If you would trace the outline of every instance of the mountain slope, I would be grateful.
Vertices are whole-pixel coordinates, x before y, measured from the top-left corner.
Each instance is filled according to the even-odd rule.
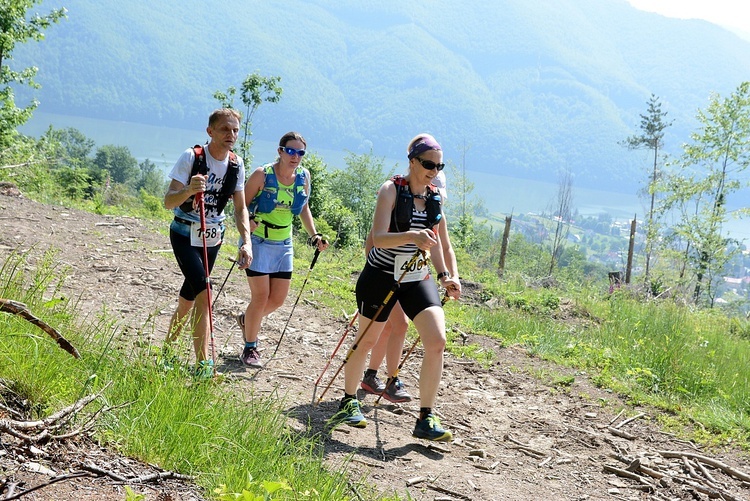
[[[273,140],[286,130],[299,129],[317,146],[361,151],[401,158],[406,141],[419,131],[432,131],[445,145],[448,160],[460,158],[459,145],[467,144],[466,161],[470,169],[540,179],[553,179],[558,168],[572,169],[578,186],[630,189],[642,178],[638,158],[617,144],[635,131],[651,92],[660,97],[675,124],[666,135],[667,151],[676,152],[695,126],[694,112],[707,105],[711,91],[727,95],[750,73],[750,45],[729,32],[705,22],[675,20],[635,10],[623,0],[501,0],[488,4],[439,0],[422,6],[392,1],[366,1],[346,5],[330,0],[271,2],[229,0],[210,10],[195,0],[157,5],[140,0],[123,0],[115,4],[90,2],[69,5],[69,19],[49,29],[46,42],[19,47],[14,65],[39,65],[41,111],[188,128],[203,128],[206,114],[217,105],[211,94],[239,84],[251,72],[280,76],[284,93],[279,104],[261,106],[255,122],[257,137]],[[44,2],[42,9],[60,6],[57,0]]]

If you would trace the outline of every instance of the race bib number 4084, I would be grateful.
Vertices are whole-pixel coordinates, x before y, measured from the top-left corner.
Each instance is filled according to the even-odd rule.
[[[413,259],[413,255],[400,255],[395,257],[394,262],[394,278],[397,280],[401,279],[401,282],[410,282],[422,280],[426,278],[429,272],[429,259],[420,254],[416,259]]]
[[[222,233],[220,224],[207,224],[205,231],[205,241],[207,247],[213,247],[222,243]],[[191,246],[203,246],[203,235],[200,223],[194,222],[191,225]]]

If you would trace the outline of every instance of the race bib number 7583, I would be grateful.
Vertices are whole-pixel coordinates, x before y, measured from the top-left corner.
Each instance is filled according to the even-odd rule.
[[[220,224],[206,224],[205,235],[206,247],[213,247],[222,243],[222,236]],[[203,237],[200,223],[194,222],[191,225],[191,246],[203,246]]]

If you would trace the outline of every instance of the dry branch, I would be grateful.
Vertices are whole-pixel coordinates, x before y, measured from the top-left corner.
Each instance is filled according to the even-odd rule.
[[[603,468],[605,472],[613,473],[621,477],[630,479],[641,483],[641,485],[647,486],[651,491],[655,490],[655,487],[644,479],[643,477],[635,473],[608,465],[604,464]]]
[[[747,474],[715,459],[705,456],[688,452],[670,451],[657,451],[660,455],[666,458],[673,458],[680,459],[684,457],[697,460],[709,465],[717,468],[729,475],[744,481],[750,482],[750,475]]]
[[[12,494],[3,498],[2,497],[3,501],[9,501],[18,499],[25,495],[53,484],[58,482],[72,479],[89,475],[85,472],[75,472],[70,474],[60,475],[55,477],[48,481],[25,490],[16,494]]]
[[[504,438],[512,443],[516,444],[516,448],[530,455],[535,456],[539,459],[546,458],[547,454],[543,452],[533,448],[529,445],[519,441],[515,439],[510,435],[506,434]]]
[[[56,430],[67,424],[68,420],[87,405],[101,396],[106,389],[112,384],[109,382],[97,393],[82,398],[72,404],[49,416],[41,420],[33,421],[23,421],[12,419],[6,419],[0,420],[0,433],[5,432],[15,437],[30,443],[36,443],[48,439],[61,439],[68,438],[89,429],[89,427],[85,424],[73,432],[57,436],[50,434],[50,430]],[[36,435],[28,434],[35,431]]]
[[[705,494],[712,499],[720,499],[724,501],[743,501],[742,499],[736,497],[722,489],[711,488],[689,479],[678,477],[673,477],[674,481],[691,487],[700,493]]]
[[[642,417],[646,414],[642,412],[634,416],[623,421],[614,427],[618,429],[631,422]]]
[[[17,315],[38,327],[45,332],[56,341],[59,346],[76,358],[81,358],[78,350],[66,339],[62,336],[50,325],[34,316],[28,309],[26,305],[22,303],[6,299],[0,298],[0,311]]]
[[[473,499],[469,496],[441,487],[431,483],[427,483],[426,487],[441,493],[447,494],[453,497],[470,501]]]
[[[637,438],[636,436],[623,430],[618,429],[618,428],[610,426],[609,428],[608,426],[608,431],[614,435],[630,440],[633,440]]]

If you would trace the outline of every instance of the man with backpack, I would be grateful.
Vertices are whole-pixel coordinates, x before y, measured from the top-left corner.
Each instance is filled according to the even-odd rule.
[[[232,151],[238,136],[241,116],[236,110],[224,108],[216,110],[210,115],[206,131],[211,140],[204,146],[197,145],[183,152],[169,174],[171,181],[165,197],[165,207],[174,211],[174,219],[170,226],[170,241],[179,266],[185,278],[179,294],[178,305],[171,319],[165,346],[176,340],[189,320],[189,315],[192,309],[193,344],[196,356],[196,376],[209,379],[214,373],[214,361],[209,358],[210,306],[206,268],[210,274],[223,241],[225,229],[225,219],[224,208],[231,197],[234,204],[235,222],[243,242],[250,242],[250,228],[244,193],[245,170],[243,160]],[[246,269],[253,258],[251,245],[245,244],[240,247],[238,259],[239,269]],[[209,263],[204,264],[204,255]]]

